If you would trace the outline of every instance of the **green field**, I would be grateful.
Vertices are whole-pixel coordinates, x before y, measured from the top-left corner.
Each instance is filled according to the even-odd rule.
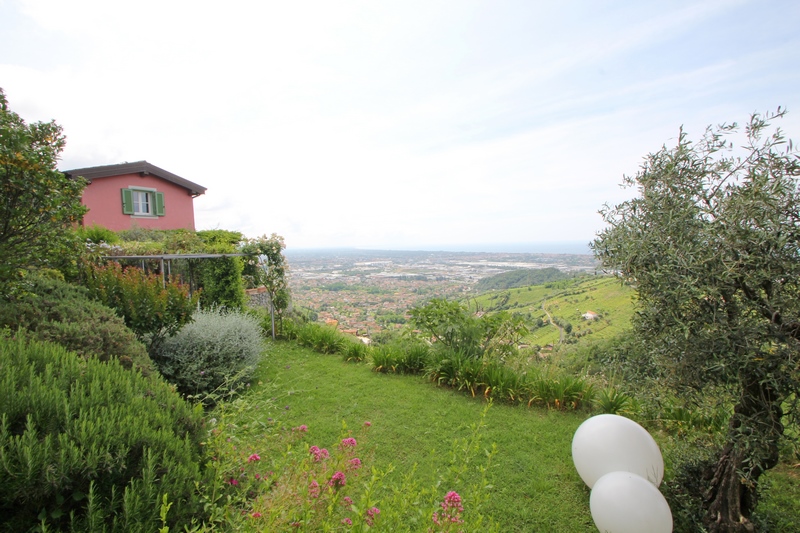
[[[569,323],[572,327],[570,333],[562,335],[565,341],[585,338],[600,339],[612,337],[628,328],[633,312],[634,290],[612,276],[587,276],[578,278],[528,287],[487,292],[469,300],[470,307],[491,311],[505,310],[522,314],[527,318],[531,333],[524,339],[527,343],[543,346],[558,344],[562,337],[559,327],[553,322]],[[596,313],[598,318],[587,321],[582,315],[590,311]],[[544,324],[537,327],[540,319]]]

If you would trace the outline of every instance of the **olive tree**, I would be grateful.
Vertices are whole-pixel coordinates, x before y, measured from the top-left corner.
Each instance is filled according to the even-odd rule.
[[[600,211],[608,225],[591,244],[602,265],[634,285],[638,292],[634,329],[680,390],[701,392],[710,385],[727,387],[735,399],[725,439],[704,494],[706,527],[713,532],[754,531],[750,517],[755,507],[759,477],[779,462],[779,449],[786,423],[796,423],[800,346],[800,165],[796,149],[773,124],[786,114],[780,107],[776,113],[752,115],[742,131],[735,123],[708,128],[698,142],[692,142],[681,128],[676,146],[648,155],[637,175],[624,177],[624,185],[638,189],[635,198]]]
[[[39,122],[28,124],[17,114],[10,110],[4,92],[0,88],[0,259],[0,294],[6,293],[23,270],[37,266],[52,266],[63,261],[65,254],[78,254],[72,226],[80,221],[85,211],[80,199],[86,182],[68,178],[55,167],[66,142],[61,127],[54,122]]]
[[[468,357],[480,358],[485,355],[503,356],[514,350],[516,346],[528,332],[524,319],[519,315],[513,315],[507,312],[501,312],[490,314],[474,313],[461,303],[440,298],[435,298],[423,305],[410,309],[411,324],[425,335],[450,350],[457,351]]]

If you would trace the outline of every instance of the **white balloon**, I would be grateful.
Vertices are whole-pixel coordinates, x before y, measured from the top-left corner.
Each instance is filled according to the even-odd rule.
[[[671,533],[673,529],[673,522],[670,508],[664,497],[652,483],[638,475],[627,472],[611,472],[598,479],[591,492],[590,501],[590,510],[596,526],[601,533]]]
[[[580,476],[590,489],[600,477],[610,472],[622,471],[636,474],[646,479],[658,487],[663,479],[664,471],[663,459],[659,448],[652,436],[641,426],[634,421],[618,415],[605,414],[592,417],[587,420],[577,429],[572,442],[572,454],[574,464]]]

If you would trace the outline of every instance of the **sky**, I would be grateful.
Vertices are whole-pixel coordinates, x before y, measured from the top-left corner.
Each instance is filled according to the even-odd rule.
[[[604,226],[599,209],[629,199],[636,191],[619,187],[624,175],[635,175],[646,155],[675,142],[681,125],[696,140],[710,124],[745,122],[751,113],[790,109],[780,125],[791,138],[800,138],[800,2],[760,0],[565,1],[513,0],[234,0],[211,2],[203,0],[0,0],[0,83],[12,109],[29,122],[56,120],[68,139],[59,167],[63,170],[144,160],[208,188],[195,202],[196,229],[229,229],[254,237],[276,233],[285,237],[288,249],[350,247],[370,249],[525,251],[526,243],[589,243]]]

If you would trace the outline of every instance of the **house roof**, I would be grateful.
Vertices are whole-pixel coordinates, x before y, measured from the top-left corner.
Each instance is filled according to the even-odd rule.
[[[187,189],[192,196],[198,196],[205,193],[206,188],[145,161],[139,161],[135,162],[83,168],[63,171],[69,177],[82,177],[91,183],[95,179],[126,174],[130,174],[151,175],[178,185]]]

